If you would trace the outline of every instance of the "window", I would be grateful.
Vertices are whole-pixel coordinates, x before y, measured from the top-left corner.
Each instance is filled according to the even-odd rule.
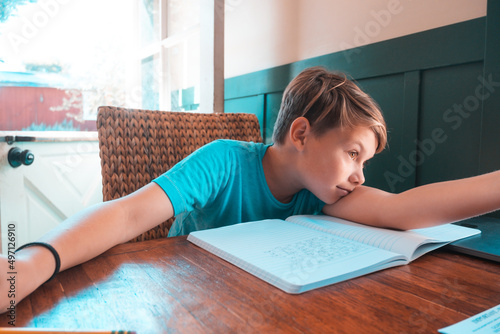
[[[199,105],[200,75],[200,0],[140,0],[142,4],[142,10],[140,14],[140,23],[142,40],[141,47],[141,56],[143,87],[143,92],[147,95],[155,98],[147,99],[149,104],[155,102],[153,109],[159,107],[163,110],[197,110]],[[147,88],[147,82],[153,83]]]
[[[213,56],[213,48],[207,51],[200,49],[200,32],[213,31],[213,26],[208,29],[200,29],[201,4],[199,0],[30,0],[12,0],[5,3],[0,25],[0,130],[95,130],[95,121],[98,105],[111,105],[135,108],[170,110],[199,110],[200,100],[203,94],[200,90],[200,52],[210,52]],[[214,6],[215,1],[203,1]]]

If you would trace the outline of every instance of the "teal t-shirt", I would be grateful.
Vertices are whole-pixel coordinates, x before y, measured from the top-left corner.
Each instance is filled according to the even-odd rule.
[[[266,182],[262,162],[265,153],[269,145],[258,143],[229,140],[217,140],[202,147],[180,162],[168,171],[154,180],[165,192],[170,199],[174,209],[175,221],[169,232],[169,236],[186,235],[193,231],[230,225],[237,223],[268,219],[285,219],[289,216],[300,214],[319,214],[325,204],[310,192],[304,189],[297,193],[289,203],[281,203],[272,194]]]

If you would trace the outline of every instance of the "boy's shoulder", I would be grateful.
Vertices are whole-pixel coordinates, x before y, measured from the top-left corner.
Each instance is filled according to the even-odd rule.
[[[218,150],[227,151],[237,151],[239,150],[251,152],[257,152],[263,150],[267,145],[260,143],[251,142],[243,141],[228,139],[217,139],[204,146],[211,150],[220,151]]]
[[[243,161],[247,162],[252,160],[261,161],[269,145],[261,143],[250,142],[227,139],[218,139],[207,144],[195,152],[198,158],[205,160],[225,162],[226,164],[230,161],[239,161],[240,163]]]

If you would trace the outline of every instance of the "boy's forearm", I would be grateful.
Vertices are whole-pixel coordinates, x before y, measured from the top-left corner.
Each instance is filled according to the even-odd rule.
[[[117,228],[120,221],[125,222],[124,212],[119,209],[120,205],[117,203],[101,203],[84,210],[76,215],[71,217],[42,237],[39,241],[45,242],[53,246],[59,254],[61,261],[61,271],[86,261],[100,254],[115,245],[121,242],[124,237],[123,228]],[[37,279],[41,280],[40,284],[49,278],[53,273],[55,266],[55,262],[53,254],[43,247],[30,247],[24,249],[19,252],[19,256],[29,259],[33,266],[37,268]]]
[[[436,183],[414,188],[403,193],[396,195],[395,208],[395,216],[400,217],[409,216],[401,223],[405,229],[415,228],[429,226],[456,221],[483,214],[500,209],[500,172],[495,172],[474,177],[451,181]]]
[[[435,183],[414,188],[399,194],[391,194],[377,189],[366,187],[361,187],[342,200],[324,209],[325,213],[351,220],[371,225],[399,229],[411,229],[432,226],[464,219],[500,209],[500,171],[464,179]]]
[[[150,184],[127,196],[111,201],[97,204],[84,210],[69,218],[38,240],[52,245],[60,255],[61,265],[61,271],[91,259],[118,244],[125,242],[172,217],[173,211],[171,204],[162,189],[155,184]],[[54,263],[52,254],[46,251],[43,264]],[[36,247],[41,252],[41,247]],[[49,265],[52,269],[55,267]]]

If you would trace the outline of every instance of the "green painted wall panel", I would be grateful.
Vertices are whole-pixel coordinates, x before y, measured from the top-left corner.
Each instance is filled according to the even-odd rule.
[[[266,143],[272,143],[272,135],[275,122],[280,109],[282,96],[283,96],[283,92],[277,92],[275,93],[266,94],[266,108],[265,123]]]
[[[500,1],[496,0],[489,0],[487,7],[486,38],[484,59],[484,77],[487,83],[484,90],[485,96],[483,107],[483,130],[481,138],[480,171],[482,173],[500,169],[500,38]],[[496,217],[500,217],[500,212],[498,212]]]
[[[237,99],[225,100],[224,105],[224,109],[226,113],[248,113],[255,114],[258,118],[261,129],[261,133],[264,139],[264,127],[265,121],[264,110],[265,106],[264,103],[265,95],[256,95],[258,96],[253,96],[238,98]]]
[[[389,135],[388,148],[380,154],[376,155],[365,169],[366,186],[367,185],[386,190],[399,192],[412,186],[412,178],[407,178],[402,181],[398,174],[398,157],[407,153],[401,143],[404,119],[404,74],[395,75],[359,80],[358,83],[361,88],[376,100],[383,112],[389,131]],[[398,176],[397,178],[398,182],[394,181],[394,176]]]
[[[478,174],[481,130],[481,107],[482,85],[480,81],[483,64],[479,62],[424,71],[422,77],[421,113],[419,119],[419,140],[421,144],[418,166],[417,185],[425,184],[433,182],[471,176]]]

